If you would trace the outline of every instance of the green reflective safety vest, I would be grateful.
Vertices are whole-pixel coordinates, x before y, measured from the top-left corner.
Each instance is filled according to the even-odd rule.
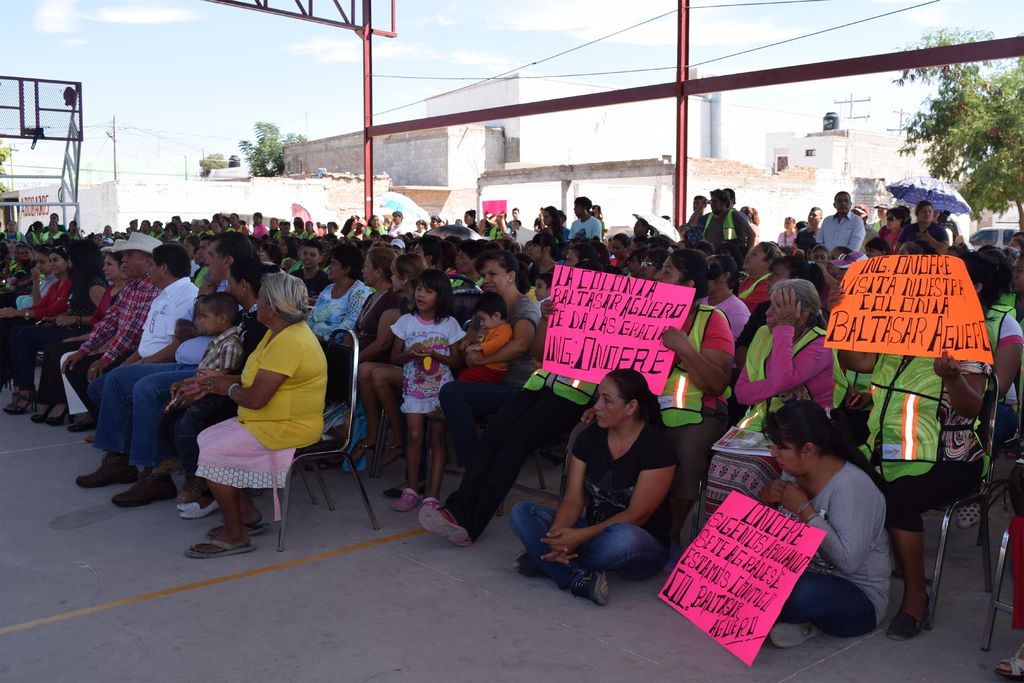
[[[759,284],[771,277],[772,273],[769,272],[756,280],[748,287],[740,291],[737,295],[739,299],[744,300],[750,296],[755,291]]]
[[[733,210],[729,209],[726,213],[722,228],[723,240],[730,240],[735,238],[736,234],[733,217]],[[713,213],[709,213],[705,219],[703,227],[703,231],[706,232],[714,215]]]
[[[1015,296],[1011,294],[1012,300],[1007,308],[1003,297],[986,312],[985,320],[991,348],[994,356],[998,345],[1001,327],[1006,316],[1016,317]],[[1013,409],[1019,413],[1021,405],[1022,396],[1021,392],[1024,391],[1024,373],[1022,369],[1024,365],[1024,355],[1023,353],[1013,383],[1016,395],[1016,402]],[[1005,393],[998,401],[1005,404],[1007,394]]]
[[[875,391],[873,405],[868,421],[869,435],[867,445],[872,463],[882,463],[882,473],[889,481],[908,474],[924,474],[940,457],[940,435],[944,428],[939,419],[938,414],[944,382],[934,371],[934,359],[929,357],[907,357],[882,353],[877,359],[871,379]],[[926,465],[915,468],[884,466],[911,463]]]
[[[587,382],[572,379],[543,370],[537,370],[531,375],[523,386],[523,390],[534,391],[547,387],[557,396],[579,405],[584,405],[588,404],[596,392],[597,385]]]
[[[1015,311],[1016,303],[1016,294],[1013,292],[1006,292],[1001,295],[991,308],[1003,310],[1011,312]]]
[[[197,272],[193,280],[196,287],[202,287],[208,273],[208,266],[203,265]]]
[[[688,376],[684,368],[678,362],[673,367],[659,400],[663,422],[666,427],[676,427],[702,423],[703,391]],[[687,336],[697,351],[701,351],[703,338],[708,324],[713,315],[725,316],[721,311],[711,306],[699,305],[690,331]]]
[[[837,351],[833,350],[834,361],[833,366],[833,379],[835,384],[833,402],[834,407],[841,407],[848,391],[851,386],[859,392],[874,393],[871,384],[871,374],[857,372],[850,370],[844,370],[839,363]],[[871,403],[866,403],[857,410],[867,411],[871,409]]]
[[[748,350],[745,366],[749,381],[763,381],[766,377],[766,364],[772,350],[773,340],[771,329],[766,326],[762,326],[755,335]],[[756,431],[762,431],[765,417],[768,413],[777,411],[784,403],[777,397],[773,397],[767,400],[762,401],[750,407],[744,417],[737,425],[741,428]],[[825,330],[818,327],[811,327],[793,346],[790,357],[794,358],[806,347],[815,340],[825,336]]]

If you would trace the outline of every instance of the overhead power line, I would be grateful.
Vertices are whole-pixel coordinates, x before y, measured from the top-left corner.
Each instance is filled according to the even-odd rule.
[[[673,10],[588,42],[490,77],[441,77],[374,74],[375,78],[414,80],[472,80],[477,82],[443,93],[450,94],[462,91],[493,80],[508,80],[511,74],[521,69],[540,64],[663,18],[679,11]],[[941,0],[928,0],[921,3],[864,18],[851,22],[847,22],[797,36],[695,63],[686,65],[686,68],[692,68],[771,48],[891,16],[941,2]],[[542,79],[608,75],[675,70],[677,66],[669,66],[603,71],[584,72],[543,76],[515,76],[524,79]],[[713,8],[757,5],[794,4],[831,1],[827,0],[774,0],[776,1],[699,6],[690,8],[692,10]],[[427,97],[413,102],[376,113],[375,115],[384,115],[426,102]]]

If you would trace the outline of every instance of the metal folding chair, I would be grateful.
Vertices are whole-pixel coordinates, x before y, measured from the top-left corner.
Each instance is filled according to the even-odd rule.
[[[979,540],[982,550],[982,562],[985,588],[986,592],[992,592],[992,576],[989,519],[989,496],[994,468],[994,429],[997,403],[999,394],[997,377],[993,373],[988,382],[979,419],[979,434],[985,452],[990,460],[986,475],[975,489],[961,497],[948,503],[944,506],[936,509],[944,511],[931,582],[928,611],[924,626],[928,630],[932,629],[937,605],[950,521],[953,515],[961,508],[974,504],[980,505],[981,513],[979,533]]]
[[[1004,602],[999,599],[1006,566],[1007,553],[1010,537],[1008,529],[1002,537],[994,578],[993,586],[984,629],[981,649],[986,652],[990,651],[997,610],[1010,614],[1013,612],[1013,604]]]
[[[343,435],[333,435],[324,437],[318,442],[297,450],[287,473],[282,502],[282,518],[279,528],[278,551],[283,551],[287,524],[292,474],[298,466],[301,479],[305,482],[302,466],[307,462],[313,463],[312,471],[318,483],[330,510],[336,509],[316,462],[340,454],[352,473],[373,529],[380,530],[379,525],[356,466],[346,449],[351,445],[353,420],[355,416],[359,348],[358,339],[352,331],[336,330],[330,337],[324,351],[327,361],[327,372],[328,380],[325,399],[327,404],[346,402],[348,406],[347,420]],[[316,500],[307,482],[307,488],[315,505]]]

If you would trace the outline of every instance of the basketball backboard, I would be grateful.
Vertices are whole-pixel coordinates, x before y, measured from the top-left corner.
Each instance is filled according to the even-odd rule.
[[[82,142],[82,85],[77,82],[30,78],[0,76],[0,138],[15,138],[34,140],[71,141]]]

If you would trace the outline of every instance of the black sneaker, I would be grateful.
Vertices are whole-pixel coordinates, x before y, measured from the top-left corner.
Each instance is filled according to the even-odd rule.
[[[605,572],[595,572],[591,571],[578,573],[571,581],[569,588],[573,596],[586,598],[600,606],[604,606],[608,604],[609,595],[607,578]]]
[[[514,560],[513,568],[516,572],[526,577],[533,578],[545,576],[544,572],[540,569],[528,553],[523,552]]]

